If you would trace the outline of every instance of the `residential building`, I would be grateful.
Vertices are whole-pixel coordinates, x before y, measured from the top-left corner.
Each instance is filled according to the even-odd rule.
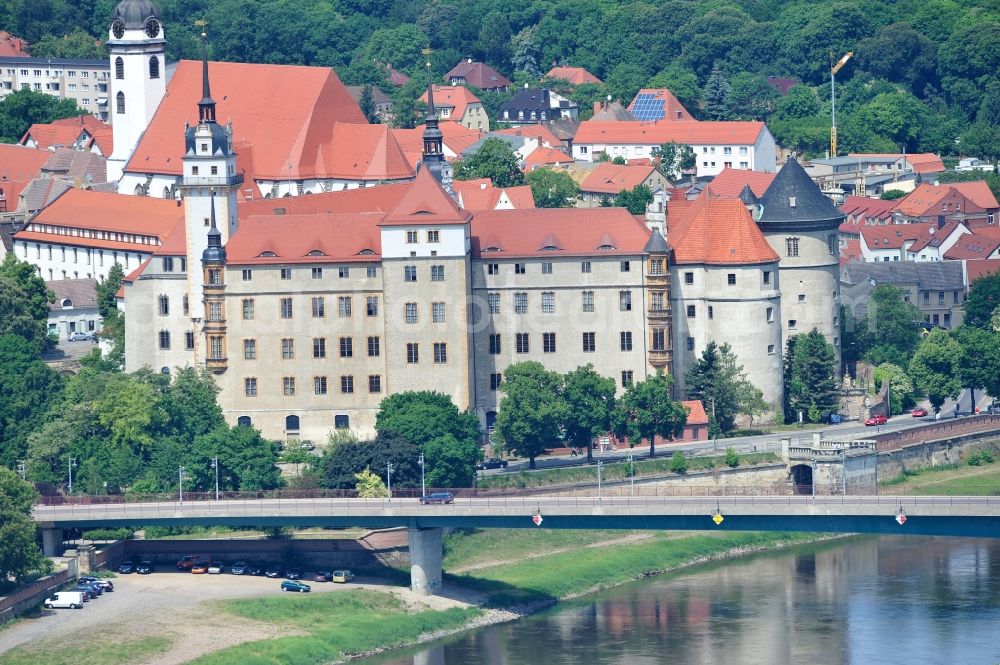
[[[522,169],[526,172],[534,171],[539,168],[568,168],[574,164],[574,159],[561,150],[550,148],[540,147],[532,150],[524,160]]]
[[[695,121],[693,117],[669,89],[641,89],[629,105],[628,110],[635,120],[646,122],[654,122],[663,120],[676,121]]]
[[[630,191],[641,185],[648,187],[650,192],[665,191],[674,187],[662,172],[652,166],[642,166],[620,165],[606,162],[599,164],[584,177],[580,183],[580,191],[577,202],[577,207],[586,208],[600,207],[605,200],[616,196],[623,191]],[[656,212],[663,213],[665,208],[661,207]]]
[[[775,173],[771,172],[751,171],[732,168],[726,168],[712,179],[705,189],[711,197],[724,198],[740,198],[745,187],[749,187],[754,196],[758,198],[762,197],[775,178]]]
[[[709,440],[708,428],[709,420],[704,406],[701,400],[682,400],[681,403],[687,409],[688,413],[687,419],[682,434],[677,440],[681,442],[692,442],[705,441]]]
[[[55,337],[61,342],[66,341],[70,333],[81,332],[94,335],[102,329],[102,322],[97,303],[97,279],[76,279],[47,281],[46,286],[54,293],[54,299],[49,305],[47,328],[49,336]]]
[[[937,222],[939,217],[943,217],[949,221],[962,222],[971,228],[996,225],[1000,205],[985,181],[938,184],[922,183],[906,196],[898,200],[893,210],[894,218],[897,222]]]
[[[554,66],[542,77],[545,79],[555,79],[568,82],[573,85],[594,84],[599,84],[603,83],[601,80],[582,67],[564,66]]]
[[[489,179],[476,179],[478,180],[454,181],[452,185],[456,194],[456,201],[464,210],[474,211],[526,209],[535,208],[534,201],[530,186],[494,187]]]
[[[619,102],[607,99],[594,102],[592,115],[588,120],[599,121],[631,121],[636,120],[628,110],[628,109]]]
[[[915,154],[903,154],[855,153],[849,155],[814,159],[804,166],[809,174],[824,190],[837,191],[843,195],[876,196],[887,190],[894,189],[910,191],[922,180],[931,180],[944,169],[941,158],[931,153]]]
[[[602,152],[611,157],[623,157],[626,161],[652,157],[661,145],[673,142],[691,147],[696,156],[696,176],[708,177],[717,175],[727,168],[774,172],[776,168],[776,143],[763,122],[718,122],[680,121],[653,122],[616,122],[586,121],[581,123],[573,141],[573,158],[582,161],[597,161],[597,155]]]
[[[508,88],[513,83],[486,63],[474,61],[470,58],[460,62],[445,75],[445,79],[452,85],[467,85],[488,92],[507,92]]]
[[[488,117],[481,101],[468,88],[458,85],[448,86],[434,85],[434,104],[438,117],[442,121],[453,121],[467,128],[487,132],[490,126]],[[420,98],[420,102],[427,103],[428,97],[426,91]]]
[[[47,94],[57,98],[73,100],[78,106],[101,120],[109,120],[109,64],[107,60],[56,58],[37,58],[14,56],[0,56],[0,101],[16,90],[27,89]]]
[[[870,263],[851,260],[847,262],[841,271],[841,287],[844,292],[844,303],[853,309],[852,314],[859,321],[867,312],[867,303],[871,292],[881,284],[888,284],[903,289],[905,301],[912,304],[923,314],[925,322],[936,327],[951,329],[960,325],[964,318],[964,302],[966,298],[967,286],[962,265],[959,261],[934,263],[926,262]]]
[[[19,145],[0,144],[0,215],[12,213],[18,209],[21,192],[29,183],[40,175],[42,168],[52,155],[48,151],[35,149]]]
[[[960,260],[964,261],[973,260],[1000,259],[1000,230],[994,227],[976,229],[970,233],[961,235],[951,247],[943,253],[943,259],[948,260]]]
[[[389,124],[394,120],[394,116],[392,112],[392,100],[387,94],[377,87],[372,86],[372,99],[375,114],[378,118],[380,123],[385,124]],[[365,86],[353,86],[349,85],[345,87],[353,100],[360,105]]]
[[[38,149],[47,149],[60,146],[83,151],[89,151],[106,158],[112,153],[113,131],[110,125],[91,115],[82,115],[74,117],[61,119],[48,123],[38,123],[31,125],[20,141],[22,145]]]
[[[544,123],[554,119],[573,120],[577,118],[579,111],[578,104],[548,89],[542,88],[526,88],[516,94],[501,106],[498,120],[517,126]]]
[[[11,57],[26,58],[30,57],[27,48],[27,44],[24,40],[14,36],[5,31],[0,31],[0,57]]]
[[[481,141],[487,135],[480,130],[468,128],[453,121],[444,121],[439,123],[439,129],[443,137],[443,152],[446,160],[451,161],[457,159],[471,147]],[[411,129],[394,128],[390,130],[393,137],[403,151],[408,162],[415,168],[422,159],[423,147],[423,136],[426,130],[426,125],[419,125]]]

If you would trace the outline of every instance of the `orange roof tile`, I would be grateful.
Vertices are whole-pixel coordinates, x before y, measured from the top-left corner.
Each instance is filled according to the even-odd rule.
[[[846,260],[854,259],[859,261],[863,259],[863,254],[861,250],[859,239],[848,239],[845,245],[841,252],[841,257]]]
[[[498,258],[579,256],[596,255],[633,255],[642,253],[650,235],[649,227],[622,208],[542,208],[527,210],[508,210],[476,212],[472,219],[472,253],[477,258],[494,256]]]
[[[482,102],[472,92],[463,86],[437,85],[433,85],[435,108],[452,108],[453,110],[450,117],[459,121],[463,118],[468,105]],[[426,104],[429,99],[425,91],[419,100]]]
[[[446,193],[427,168],[423,168],[418,173],[412,185],[393,210],[384,217],[380,224],[385,226],[398,225],[433,225],[466,224],[470,217],[469,213],[461,209],[453,198]]]
[[[399,180],[413,178],[416,173],[386,124],[375,124],[335,123],[331,140],[321,147],[321,163],[317,168],[330,177],[352,180],[374,181],[383,180]]]
[[[968,284],[971,285],[979,278],[995,274],[1000,272],[1000,259],[971,259],[965,261]]]
[[[708,425],[708,417],[701,400],[681,400],[681,404],[688,409],[687,425]]]
[[[178,221],[184,219],[184,209],[173,200],[108,193],[85,190],[70,189],[36,215],[26,228],[37,231],[37,225],[48,225],[110,231],[154,236],[162,240],[174,227]],[[87,243],[92,241],[84,238]]]
[[[445,155],[450,161],[457,158],[466,150],[484,137],[485,133],[477,129],[469,129],[454,121],[441,121],[439,125],[446,150],[454,153],[455,157]],[[411,165],[416,165],[422,157],[423,147],[423,134],[426,129],[425,125],[419,125],[411,129],[401,129],[395,128],[391,130],[394,137],[406,156]]]
[[[366,187],[300,196],[246,201],[238,203],[238,214],[241,219],[253,215],[266,215],[336,213],[389,212],[397,206],[410,187],[410,183],[383,184],[376,187]]]
[[[949,183],[949,186],[957,190],[970,201],[979,207],[985,210],[1000,207],[1000,205],[988,184],[984,181],[972,181],[966,182]]]
[[[511,202],[515,209],[520,209],[535,208],[535,204],[531,187],[526,184],[521,186],[505,187],[503,191]]]
[[[750,216],[744,204],[739,199],[715,199],[703,196],[693,202],[678,232],[670,226],[668,239],[674,250],[674,259],[677,264],[746,265],[776,262],[779,258]]]
[[[52,153],[15,144],[0,144],[0,196],[6,203],[7,212],[17,209],[20,193],[31,181],[39,176],[42,167],[50,157]]]
[[[874,199],[869,197],[855,196],[848,196],[839,208],[844,214],[855,219],[855,224],[859,221],[868,219],[883,220],[891,219],[896,202],[889,200]]]
[[[657,99],[662,100],[663,104],[664,120],[673,121],[691,121],[695,120],[687,110],[669,89],[663,88],[661,89],[642,89],[637,93],[636,98],[640,95],[651,95]],[[635,104],[635,99],[633,99],[628,108],[629,112],[633,111]]]
[[[186,225],[185,220],[180,220],[166,235],[163,239],[162,243],[153,253],[157,255],[185,255],[187,250],[186,239]]]
[[[0,56],[5,57],[31,57],[27,52],[27,43],[23,39],[16,37],[5,31],[0,31]]]
[[[103,156],[108,157],[113,153],[113,129],[109,126],[90,131],[92,137],[87,147],[89,148],[96,144]]]
[[[944,258],[950,260],[973,259],[987,259],[1000,249],[1000,230],[994,228],[989,230],[985,229],[980,229],[973,233],[961,235],[955,244],[945,253]]]
[[[253,145],[253,171],[256,179],[293,179],[327,177],[322,158],[323,152],[333,137],[336,122],[365,123],[365,117],[331,68],[283,65],[212,62],[210,66],[211,81],[217,96],[217,116],[221,122],[232,121],[234,142]],[[179,62],[162,101],[127,166],[126,171],[180,175],[184,146],[184,124],[197,122],[197,101],[201,96],[201,62],[184,60]]]
[[[532,151],[524,161],[524,170],[531,171],[543,166],[557,166],[568,165],[574,162],[573,158],[561,151],[553,148],[539,147]]]
[[[906,224],[896,224],[873,226],[865,226],[860,229],[860,234],[869,249],[901,249],[906,242],[914,242],[918,239],[928,234],[928,230],[936,225],[925,223],[908,223]]]
[[[574,144],[617,144],[658,145],[670,142],[685,144],[714,144],[753,145],[765,128],[764,122],[748,121],[671,121],[651,122],[629,121],[584,121],[580,125],[574,138]]]
[[[759,199],[764,193],[773,181],[776,175],[775,173],[760,172],[726,167],[708,184],[708,189],[712,195],[722,198],[738,198],[744,187],[749,186],[751,190]]]
[[[139,243],[123,242],[75,236],[63,235],[33,231],[29,228],[15,233],[16,240],[50,243],[71,246],[122,251],[127,252],[152,253],[159,247],[154,245]]]
[[[505,195],[514,209],[534,208],[535,206],[530,187],[526,185],[503,188],[494,187],[488,178],[468,181],[453,181],[453,188],[458,196],[463,209],[472,211],[495,210]]]
[[[944,171],[945,167],[942,160],[938,155],[931,153],[906,154],[906,159],[914,167],[914,172],[922,174],[931,173],[939,173]]]
[[[333,261],[377,261],[381,252],[380,237],[377,224],[383,217],[383,213],[316,213],[284,215],[252,215],[241,221],[239,229],[226,244],[227,263],[231,265],[254,264],[321,263]]]
[[[585,69],[581,67],[563,66],[556,66],[549,70],[543,77],[548,78],[564,80],[574,85],[589,84],[599,84],[603,82]]]
[[[492,131],[489,133],[511,136],[522,137],[526,139],[536,139],[540,140],[540,145],[544,147],[557,148],[563,145],[562,141],[551,130],[547,124],[534,124],[536,125],[513,127]]]
[[[622,190],[631,190],[644,183],[656,170],[651,166],[618,165],[607,162],[600,164],[584,178],[580,185],[581,191],[618,195]]]

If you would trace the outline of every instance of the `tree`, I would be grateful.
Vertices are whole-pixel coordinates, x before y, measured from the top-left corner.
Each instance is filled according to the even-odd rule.
[[[745,120],[765,120],[773,110],[776,103],[780,96],[776,88],[770,84],[764,75],[755,75],[745,72],[741,72],[732,76],[729,82],[730,86],[729,104],[731,118]]]
[[[888,363],[883,363],[876,367],[873,378],[877,392],[887,382],[889,386],[888,392],[890,403],[891,415],[902,414],[914,391],[913,382],[902,367]]]
[[[879,198],[882,200],[897,200],[902,198],[906,196],[908,192],[898,189],[886,189],[881,193]]]
[[[613,68],[606,78],[606,84],[608,92],[613,98],[627,105],[644,85],[648,77],[648,73],[640,66],[626,62],[621,62]]]
[[[517,155],[508,143],[500,138],[492,137],[485,140],[476,152],[454,163],[454,177],[459,180],[466,180],[484,178],[489,178],[495,187],[508,187],[523,184],[524,180]]]
[[[99,312],[102,318],[108,318],[113,312],[117,312],[117,299],[116,295],[122,285],[124,278],[124,271],[121,263],[115,262],[109,270],[107,276],[100,281],[96,286],[97,296],[97,304]]]
[[[381,434],[371,441],[345,442],[333,448],[327,448],[314,464],[319,477],[319,483],[322,487],[340,489],[354,489],[357,482],[355,475],[368,467],[380,475],[386,473],[388,464],[393,465],[392,485],[399,487],[420,487],[420,473],[418,463],[420,448],[397,433]]]
[[[568,409],[562,394],[563,390],[562,378],[559,374],[546,370],[541,363],[530,361],[510,365],[505,371],[500,389],[504,394],[500,403],[493,436],[501,441],[506,451],[529,458],[529,468],[535,468],[535,458],[549,449],[562,435],[561,424],[565,422]]]
[[[20,584],[31,572],[49,572],[52,568],[51,560],[43,556],[36,543],[36,525],[31,516],[31,507],[38,494],[31,485],[24,481],[13,471],[0,466],[0,580],[5,581],[11,579]]]
[[[206,434],[196,437],[184,464],[188,474],[193,479],[193,489],[200,491],[211,491],[215,485],[215,470],[212,466],[213,460],[218,459],[220,490],[250,491],[276,489],[285,485],[277,465],[278,458],[277,443],[263,438],[256,428],[244,426],[228,427],[223,425]]]
[[[370,124],[379,124],[380,120],[376,108],[374,97],[374,90],[372,84],[365,84],[362,89],[359,100],[359,108]]]
[[[24,338],[32,347],[37,354],[52,346],[47,330],[48,304],[54,300],[54,296],[32,265],[16,258],[13,253],[8,253],[0,265],[0,335],[12,334]]]
[[[107,51],[103,43],[80,29],[76,29],[69,34],[59,37],[50,34],[43,37],[32,45],[30,49],[32,57],[37,58],[103,59],[107,57]]]
[[[909,365],[909,373],[918,389],[926,394],[935,412],[938,412],[947,398],[956,398],[961,390],[962,383],[957,374],[962,354],[961,346],[942,329],[933,329],[916,351]]]
[[[811,422],[819,422],[837,410],[839,403],[838,386],[836,376],[835,352],[832,346],[816,328],[808,333],[796,335],[789,339],[787,365],[788,383],[785,388],[791,415],[793,419],[799,411]]]
[[[868,299],[868,313],[859,324],[860,332],[859,338],[864,357],[875,364],[887,359],[899,365],[906,365],[920,341],[919,325],[923,322],[923,315],[912,303],[906,302],[904,289],[888,284],[881,284],[874,289]]]
[[[374,473],[367,466],[362,472],[358,473],[354,476],[357,481],[355,488],[358,498],[385,498],[389,496],[388,490],[386,485],[382,478]]]
[[[564,428],[566,437],[575,447],[586,448],[588,463],[593,461],[593,441],[595,437],[610,430],[612,412],[614,408],[616,387],[614,379],[600,376],[590,363],[565,374],[563,378],[563,395],[567,408],[566,418]]]
[[[679,178],[685,172],[695,168],[697,158],[690,146],[669,142],[654,149],[654,158],[657,162],[660,170],[672,180]]]
[[[540,78],[542,73],[538,66],[540,51],[537,42],[538,25],[531,25],[518,32],[511,40],[511,64],[515,71],[522,71],[536,79]]]
[[[484,61],[502,71],[509,68],[511,57],[512,30],[506,16],[497,11],[492,11],[483,18],[480,29],[478,45]]]
[[[402,24],[392,28],[381,28],[374,31],[358,56],[370,61],[390,64],[398,70],[415,71],[421,70],[424,62],[422,50],[428,44],[428,36],[416,26],[411,24]]]
[[[524,176],[525,181],[531,188],[533,198],[537,207],[544,208],[575,207],[577,197],[579,193],[579,186],[565,170],[543,167],[529,172]]]
[[[928,84],[935,84],[937,80],[938,57],[936,45],[929,39],[919,33],[906,23],[896,23],[878,29],[873,36],[863,40],[857,45],[856,58],[859,67],[877,77],[904,84],[915,94],[922,94]]]
[[[653,193],[647,185],[641,184],[630,190],[623,190],[614,198],[614,206],[626,208],[632,215],[644,215],[648,207],[653,201]]]
[[[735,419],[738,414],[759,409],[764,396],[749,381],[742,365],[737,365],[738,361],[729,343],[718,346],[713,340],[706,346],[698,360],[691,367],[684,378],[689,398],[701,400],[709,414],[709,428],[711,436],[718,436],[732,430],[735,426]]]
[[[1000,395],[1000,335],[992,330],[963,325],[952,331],[951,336],[960,345],[961,354],[958,366],[958,377],[964,387],[970,389],[972,405],[976,405],[975,392],[977,388],[984,389],[991,395]]]
[[[1000,305],[1000,273],[996,273],[981,277],[975,280],[971,285],[968,298],[965,303],[965,312],[964,325],[985,329],[989,329],[994,310]]]
[[[688,111],[694,113],[701,106],[702,94],[698,77],[691,69],[675,61],[650,79],[646,85],[651,88],[668,88]]]
[[[681,435],[686,422],[688,413],[684,406],[671,398],[672,380],[661,371],[640,382],[631,384],[617,403],[612,416],[613,430],[618,437],[627,436],[631,447],[646,439],[650,446],[650,457],[655,456],[655,436],[670,440]]]
[[[51,404],[58,401],[63,388],[63,380],[39,358],[36,351],[26,339],[10,334],[0,336],[0,464],[13,468],[17,462],[26,458],[28,434],[44,425],[46,412]]]
[[[670,462],[670,469],[673,473],[684,474],[688,471],[688,464],[684,454],[680,451],[675,451],[671,457]]]
[[[716,63],[713,67],[706,83],[704,91],[706,115],[712,120],[724,120],[728,118],[731,112],[729,99],[731,88],[729,83]]]
[[[76,116],[85,113],[72,99],[60,99],[44,93],[26,89],[15,91],[0,101],[0,142],[17,143],[33,123],[48,123],[58,119]]]
[[[776,108],[776,115],[778,119],[799,119],[818,115],[820,111],[819,101],[814,90],[808,86],[801,84],[797,84],[788,89],[787,94],[778,101]]]

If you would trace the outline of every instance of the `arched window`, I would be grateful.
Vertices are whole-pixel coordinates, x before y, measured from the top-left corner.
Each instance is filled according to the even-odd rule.
[[[170,371],[169,367],[165,366],[160,369],[161,374],[165,375],[169,375]]]
[[[291,415],[286,417],[286,421],[285,428],[286,432],[298,431],[300,423],[299,421],[299,417],[295,415]]]
[[[124,63],[122,57],[117,57],[115,61],[115,79],[124,79]]]
[[[170,335],[169,331],[165,330],[161,330],[159,333],[159,349],[170,349]]]
[[[173,198],[173,196],[170,188],[168,187],[164,187],[163,190],[163,198],[165,199],[169,199]]]
[[[116,96],[116,110],[117,114],[125,114],[125,97],[123,92],[119,91]]]
[[[251,417],[247,416],[240,416],[237,420],[237,426],[252,427],[252,422]]]
[[[156,56],[152,56],[149,60],[149,76],[151,79],[155,79],[159,78],[160,74],[160,70],[159,61]]]
[[[158,298],[158,305],[159,315],[164,316],[169,315],[169,297],[165,295],[160,295]]]

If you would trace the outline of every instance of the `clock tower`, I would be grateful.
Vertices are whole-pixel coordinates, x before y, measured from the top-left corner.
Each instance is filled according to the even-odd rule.
[[[113,182],[119,179],[140,138],[149,124],[165,93],[166,71],[165,51],[166,41],[158,9],[148,0],[122,0],[116,7],[110,24],[107,44],[110,55],[110,76],[108,88],[108,105],[112,123],[114,144],[112,154],[107,161],[108,180]],[[121,192],[128,194],[146,194],[138,188],[136,192]]]

